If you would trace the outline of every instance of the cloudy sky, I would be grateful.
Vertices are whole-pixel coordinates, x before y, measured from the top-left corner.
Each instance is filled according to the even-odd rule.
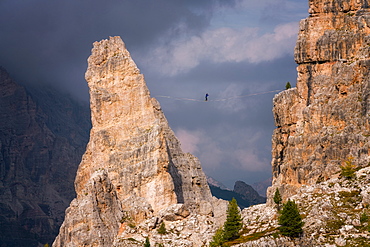
[[[271,135],[274,128],[274,123],[271,110],[274,93],[265,93],[284,89],[288,80],[295,86],[296,74],[296,65],[293,58],[299,20],[307,17],[308,0],[82,0],[0,0],[0,63],[19,83],[49,83],[81,100],[88,101],[88,91],[84,76],[92,43],[113,36],[121,36],[136,63],[145,77],[152,96],[169,96],[173,98],[157,97],[172,128],[182,143],[183,150],[190,152],[200,159],[205,173],[231,188],[236,180],[242,180],[250,184],[271,178]],[[202,101],[206,92],[210,95],[208,102]],[[178,100],[174,98],[196,99],[200,101]]]

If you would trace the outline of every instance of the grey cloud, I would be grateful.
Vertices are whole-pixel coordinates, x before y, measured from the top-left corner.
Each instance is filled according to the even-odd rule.
[[[305,18],[308,14],[307,15],[308,5],[308,0],[266,0],[264,6],[261,11],[260,20],[262,24],[267,25],[271,25],[271,23],[283,23],[289,21],[293,17],[296,19],[300,19]]]
[[[197,150],[194,154],[199,157],[206,173],[230,186],[238,179],[251,183],[263,180],[271,176],[270,163],[271,159],[271,137],[274,126],[272,111],[272,99],[276,93],[267,93],[238,99],[237,103],[244,107],[240,111],[233,111],[222,107],[235,100],[220,102],[205,102],[181,101],[165,98],[158,98],[173,130],[181,129],[196,133],[201,133],[200,138],[206,140],[200,143]],[[210,94],[210,99],[217,99],[231,82],[245,89],[238,94],[245,95],[286,88],[285,84],[288,80],[294,85],[297,76],[296,65],[292,56],[286,56],[278,60],[257,64],[241,63],[203,64],[194,69],[190,73],[172,78],[154,77],[150,73],[147,77],[149,87],[153,87],[152,95],[161,94],[180,97],[198,98],[202,100],[206,91]],[[251,159],[257,157],[260,159],[244,163],[235,156],[244,152],[246,157],[252,153],[256,153]],[[251,142],[249,141],[255,133],[259,133]],[[221,154],[216,150],[222,150]],[[217,157],[217,164],[214,162]],[[159,84],[154,86],[155,82]]]
[[[46,82],[73,93],[80,98],[88,99],[87,86],[83,76],[87,65],[86,61],[94,41],[117,35],[122,37],[135,61],[145,77],[152,96],[160,95],[198,99],[203,101],[205,93],[210,93],[210,100],[234,94],[244,95],[284,88],[287,81],[295,85],[296,73],[293,52],[272,60],[255,63],[230,61],[216,62],[208,60],[201,60],[198,65],[183,73],[170,76],[158,73],[147,60],[150,52],[157,47],[183,37],[201,36],[205,31],[209,30],[211,21],[220,8],[231,10],[241,1],[220,0],[216,1],[182,0],[135,1],[67,0],[63,1],[49,0],[20,1],[2,0],[0,4],[0,65],[6,68],[19,83],[37,83]],[[201,139],[194,154],[200,158],[207,173],[232,187],[234,180],[243,180],[250,183],[265,179],[272,175],[269,167],[272,131],[274,127],[271,110],[273,94],[264,94],[226,102],[206,102],[180,101],[164,98],[158,98],[172,128],[199,133]],[[291,6],[285,4],[277,14],[280,22],[298,22],[301,15],[295,13]],[[255,18],[266,18],[260,31],[266,28],[269,32],[275,28],[275,24],[267,18],[273,12],[266,12],[266,17],[260,15]],[[243,164],[242,160],[249,157],[260,165],[264,164],[262,170],[257,170],[249,164]],[[295,1],[300,10],[306,4],[306,0]],[[231,94],[223,94],[229,88]],[[267,6],[268,0],[261,3]],[[157,62],[154,56],[153,63]]]
[[[179,31],[196,33],[206,27],[212,14],[212,6],[227,4],[223,1],[187,1],[183,0],[169,1],[162,0],[156,1],[146,1],[142,0],[130,1],[109,1],[89,0],[74,1],[70,0],[62,1],[37,0],[33,1],[19,1],[3,0],[0,4],[0,64],[4,67],[21,82],[47,82],[62,88],[67,88],[71,91],[80,90],[87,92],[86,84],[83,78],[83,74],[86,67],[86,59],[90,53],[91,45],[94,41],[117,35],[122,37],[133,54],[146,53],[164,34],[179,35]],[[229,1],[230,6],[235,1]]]

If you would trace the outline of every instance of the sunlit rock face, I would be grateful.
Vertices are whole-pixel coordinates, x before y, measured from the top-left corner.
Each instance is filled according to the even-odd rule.
[[[368,1],[363,0],[309,0],[310,17],[301,21],[295,52],[298,74],[297,87],[282,92],[275,96],[273,111],[276,127],[272,139],[272,159],[273,179],[272,186],[268,190],[268,203],[243,209],[242,213],[245,226],[245,239],[253,239],[234,246],[245,247],[268,246],[300,246],[365,246],[369,244],[368,224],[360,216],[368,214],[370,171],[369,146],[370,130],[369,122],[370,96],[370,80],[369,76],[370,60],[370,17]],[[279,213],[273,199],[277,187],[285,202],[290,199],[296,202],[304,222],[303,229],[304,234],[299,238],[292,240],[278,234],[277,230]],[[353,164],[358,168],[351,179],[342,176],[340,167],[346,161]],[[259,238],[254,239],[257,234],[261,234]]]
[[[219,215],[218,210],[226,208],[223,206],[213,207],[218,201],[212,197],[204,174],[197,158],[187,153],[183,153],[179,142],[170,128],[156,99],[151,98],[143,76],[132,59],[120,37],[110,37],[110,39],[94,43],[91,55],[88,60],[88,68],[85,76],[90,90],[90,100],[92,120],[92,128],[89,142],[76,176],[75,185],[77,195],[66,212],[66,217],[59,234],[53,246],[136,246],[126,242],[127,238],[138,240],[141,245],[147,236],[155,239],[158,226],[163,221],[167,222],[180,221],[186,222],[190,219],[202,220],[194,231],[182,239],[188,241],[188,246],[199,246],[211,236],[213,224],[209,223],[208,230],[199,231],[205,223],[207,217],[214,223],[214,214]],[[164,240],[155,240],[165,244]]]
[[[298,72],[297,87],[278,94],[274,99],[274,106],[273,110],[276,127],[272,139],[272,149],[273,187],[269,191],[269,202],[272,203],[273,192],[277,186],[285,199],[290,196],[301,186],[327,180],[340,172],[340,167],[347,159],[352,159],[353,164],[362,167],[369,166],[370,106],[370,80],[369,76],[370,60],[370,17],[368,1],[364,0],[329,1],[317,0],[309,0],[309,7],[310,17],[301,21],[298,38],[295,50],[295,59],[298,64]]]

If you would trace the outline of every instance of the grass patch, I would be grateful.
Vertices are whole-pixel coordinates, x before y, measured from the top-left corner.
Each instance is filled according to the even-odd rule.
[[[328,219],[326,226],[326,230],[331,233],[335,233],[336,232],[344,225],[344,221],[340,219],[330,219],[329,221]]]
[[[346,243],[345,247],[350,247],[354,246],[359,247],[368,247],[369,245],[369,239],[365,237],[361,237],[363,236],[355,238],[350,238],[348,239],[347,237],[347,245]]]
[[[366,212],[365,210],[360,216],[360,220],[361,224],[363,224],[369,222],[369,217]]]
[[[339,192],[339,196],[342,202],[343,202],[343,206],[350,207],[352,207],[358,204],[362,200],[361,191],[359,190],[355,190],[350,192],[345,191],[341,191]]]
[[[277,237],[280,235],[277,231],[277,228],[271,228],[264,231],[258,232],[244,236],[242,236],[239,238],[235,240],[231,241],[225,243],[225,246],[231,246],[233,245],[247,242],[257,240],[263,237],[272,236],[276,238]]]

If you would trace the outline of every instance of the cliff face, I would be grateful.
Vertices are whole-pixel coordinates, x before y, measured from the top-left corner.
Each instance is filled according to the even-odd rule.
[[[273,187],[270,191],[270,204],[276,186],[282,193],[284,198],[292,196],[301,185],[310,185],[327,180],[340,172],[340,167],[346,160],[351,159],[354,164],[360,167],[369,166],[370,106],[370,80],[369,76],[370,60],[370,17],[368,1],[362,0],[338,0],[334,1],[310,0],[309,5],[310,16],[306,19],[301,21],[298,39],[295,51],[295,59],[298,64],[298,72],[297,87],[278,94],[274,99],[274,106],[273,111],[277,128],[273,131],[272,148]]]
[[[257,232],[262,238],[237,245],[241,247],[273,246],[368,246],[370,241],[369,228],[370,222],[369,217],[370,169],[369,144],[370,132],[369,120],[370,98],[370,80],[369,76],[370,60],[370,17],[368,0],[335,0],[331,1],[309,0],[310,17],[301,21],[295,53],[298,74],[297,87],[283,92],[275,96],[273,112],[276,126],[272,139],[272,156],[273,184],[268,190],[268,204],[253,206],[243,210],[243,218],[246,225],[245,235],[256,236]],[[288,198],[296,202],[304,222],[303,229],[304,233],[300,238],[292,239],[281,236],[276,237],[278,224],[278,213],[273,198],[277,187],[285,202]],[[341,167],[346,161],[356,166],[356,171],[351,179],[341,176]]]
[[[199,162],[194,156],[182,152],[179,142],[169,127],[158,102],[151,97],[142,75],[119,37],[112,37],[108,40],[103,40],[95,43],[88,61],[88,68],[85,76],[90,89],[90,101],[93,127],[90,134],[90,140],[78,170],[75,185],[77,195],[66,212],[66,217],[53,246],[133,246],[144,243],[145,236],[156,242],[166,244],[155,232],[162,220],[173,227],[180,227],[175,224],[183,224],[177,231],[179,236],[201,218],[197,229],[193,229],[191,234],[182,236],[181,246],[201,246],[209,237],[204,229],[206,218],[213,219],[213,215],[217,213],[212,204],[213,200],[206,179]],[[191,221],[184,228],[184,222]]]
[[[90,125],[88,119],[89,114],[88,107],[79,106],[66,97],[57,96],[51,89],[46,92],[33,89],[31,93],[11,79],[7,72],[0,67],[0,203],[0,246],[36,246],[52,242],[57,234],[64,217],[64,212],[75,194],[72,186],[75,176],[75,172],[80,161],[88,140],[88,132]]]

